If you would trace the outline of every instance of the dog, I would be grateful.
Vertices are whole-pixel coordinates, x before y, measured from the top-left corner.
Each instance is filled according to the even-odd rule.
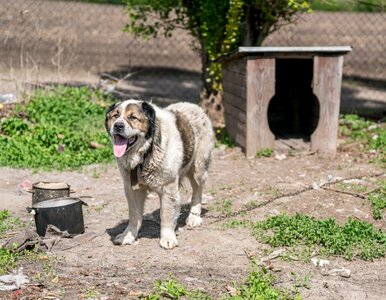
[[[106,112],[105,126],[113,146],[113,151],[123,180],[125,194],[129,208],[129,223],[126,229],[114,239],[114,243],[122,245],[132,244],[136,239],[142,223],[145,199],[149,192],[156,192],[160,198],[160,215],[161,221],[160,246],[166,249],[171,249],[178,245],[175,232],[176,225],[180,212],[180,197],[179,190],[183,179],[187,177],[192,187],[190,212],[185,224],[194,227],[202,224],[201,207],[203,186],[208,176],[208,170],[211,162],[214,145],[214,134],[210,120],[201,108],[194,104],[183,102],[170,105],[165,108],[161,108],[154,104],[143,101],[130,99],[113,105]]]

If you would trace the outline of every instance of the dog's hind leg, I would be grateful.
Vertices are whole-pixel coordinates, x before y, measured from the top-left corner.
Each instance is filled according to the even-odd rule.
[[[142,190],[139,191],[127,190],[132,188],[125,186],[125,192],[128,203],[129,209],[129,224],[123,233],[119,234],[114,240],[114,243],[123,245],[132,244],[136,239],[140,228],[142,224],[143,216],[144,205],[146,197],[146,191]]]
[[[175,229],[180,211],[180,198],[179,191],[178,178],[177,180],[165,186],[163,190],[159,195],[161,204],[160,212],[161,222],[161,234],[160,243],[161,247],[167,249],[171,249],[178,245],[175,232]]]
[[[199,180],[195,177],[193,172],[189,172],[188,176],[193,190],[192,195],[190,208],[190,212],[186,222],[187,225],[192,227],[199,226],[201,225],[203,221],[201,217],[202,195],[203,187],[202,180]]]

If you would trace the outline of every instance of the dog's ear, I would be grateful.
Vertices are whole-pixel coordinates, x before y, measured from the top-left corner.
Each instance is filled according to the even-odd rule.
[[[121,103],[114,103],[116,104],[112,104],[106,111],[105,116],[105,127],[108,132],[108,114],[120,104]]]
[[[156,114],[154,109],[152,105],[144,101],[143,103],[142,101],[142,109],[148,120],[148,124],[149,126],[146,136],[147,139],[151,138],[154,134],[155,128],[155,120]]]

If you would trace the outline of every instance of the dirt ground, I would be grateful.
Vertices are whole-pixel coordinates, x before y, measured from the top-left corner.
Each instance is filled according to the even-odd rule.
[[[171,274],[187,287],[204,290],[217,299],[226,293],[226,286],[234,281],[239,282],[250,272],[250,256],[262,257],[266,246],[256,241],[247,228],[228,229],[224,225],[234,219],[262,220],[268,216],[280,213],[301,213],[319,218],[333,217],[340,223],[345,222],[349,216],[373,223],[378,228],[386,229],[385,220],[373,221],[370,204],[364,199],[330,190],[309,188],[313,183],[322,184],[331,181],[357,178],[371,187],[375,181],[384,178],[383,170],[375,164],[368,164],[368,158],[356,152],[339,152],[335,158],[323,158],[317,155],[299,155],[280,160],[273,158],[244,158],[239,148],[216,150],[205,193],[204,225],[191,230],[184,226],[189,198],[188,190],[184,190],[182,199],[183,205],[178,231],[179,247],[169,251],[159,248],[159,200],[151,194],[145,205],[145,221],[137,243],[130,246],[117,246],[112,243],[112,238],[122,231],[128,216],[127,204],[124,198],[122,179],[115,164],[88,166],[79,171],[63,172],[32,172],[27,170],[0,168],[0,209],[7,209],[24,220],[31,220],[25,209],[31,205],[31,194],[26,193],[19,184],[26,181],[60,181],[69,183],[76,192],[75,196],[91,196],[85,199],[89,206],[84,209],[86,232],[72,239],[63,239],[53,247],[45,260],[28,260],[22,262],[24,272],[30,279],[30,285],[22,290],[18,297],[29,296],[23,299],[86,299],[92,290],[101,299],[136,299],[140,295],[149,293],[158,279],[168,279]],[[330,257],[330,268],[346,268],[351,270],[351,276],[347,278],[339,276],[327,275],[313,264],[299,261],[285,262],[279,258],[271,261],[276,273],[278,286],[290,288],[302,278],[309,278],[309,284],[300,284],[299,290],[304,299],[384,299],[386,295],[386,258],[371,262],[358,260],[348,261],[341,258]],[[223,219],[225,201],[231,202],[231,212],[236,212],[254,203],[260,206],[242,215],[237,215]],[[0,299],[20,299],[10,292],[0,292]]]

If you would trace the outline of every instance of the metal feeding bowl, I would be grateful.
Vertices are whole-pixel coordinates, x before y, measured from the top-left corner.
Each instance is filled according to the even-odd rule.
[[[48,200],[33,204],[31,208],[27,208],[27,211],[34,214],[37,233],[41,236],[45,236],[48,224],[54,225],[62,231],[66,231],[70,234],[80,234],[85,231],[82,207],[82,205],[88,205],[79,198],[60,198]]]

